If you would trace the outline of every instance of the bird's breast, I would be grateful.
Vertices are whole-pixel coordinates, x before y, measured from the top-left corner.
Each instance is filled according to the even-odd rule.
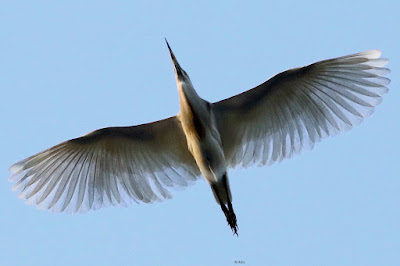
[[[222,147],[219,134],[213,119],[204,120],[194,113],[180,113],[182,127],[186,137],[188,148],[195,160],[201,172],[209,182],[215,182],[219,180],[226,171],[226,165],[225,158]]]

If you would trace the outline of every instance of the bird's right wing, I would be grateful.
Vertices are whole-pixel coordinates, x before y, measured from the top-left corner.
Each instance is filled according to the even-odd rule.
[[[386,86],[391,81],[383,76],[389,73],[389,69],[383,67],[388,63],[388,59],[380,59],[381,51],[372,50],[356,54],[318,62],[305,67],[288,70],[275,76],[262,84],[248,91],[216,103],[212,105],[221,137],[223,147],[228,164],[232,167],[240,165],[245,167],[254,163],[261,165],[270,164],[291,156],[306,147],[311,148],[324,137],[346,130],[359,123],[374,111],[374,107],[382,101],[381,96],[387,92]]]
[[[10,171],[15,173],[9,179],[15,183],[13,189],[21,191],[20,196],[28,202],[53,211],[83,212],[111,204],[125,204],[131,201],[151,202],[171,197],[168,188],[186,186],[200,176],[200,172],[192,156],[188,150],[186,139],[179,121],[175,116],[167,119],[147,124],[129,127],[115,127],[100,129],[81,137],[64,142],[21,161],[10,167]]]

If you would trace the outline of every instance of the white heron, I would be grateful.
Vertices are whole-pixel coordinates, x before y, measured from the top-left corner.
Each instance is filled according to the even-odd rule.
[[[252,89],[222,101],[211,103],[201,98],[196,92],[188,75],[181,67],[167,42],[174,68],[180,103],[180,111],[176,116],[151,123],[128,127],[112,127],[100,129],[78,138],[66,141],[14,164],[9,170],[14,173],[9,179],[14,183],[13,189],[20,191],[19,195],[29,203],[52,211],[84,212],[108,205],[126,204],[133,201],[147,203],[170,198],[170,188],[187,185],[202,176],[206,179],[233,232],[237,235],[237,221],[232,205],[227,169],[237,166],[261,165],[272,164],[312,146],[323,138],[351,128],[373,112],[376,105],[380,103],[390,81],[385,76],[391,71],[384,67],[389,60],[380,58],[382,52],[373,50],[322,61],[303,67],[285,71]]]

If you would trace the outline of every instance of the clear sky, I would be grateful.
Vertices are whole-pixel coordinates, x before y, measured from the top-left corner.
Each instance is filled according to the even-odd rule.
[[[1,120],[0,167],[0,265],[235,265],[235,261],[243,261],[247,265],[400,265],[400,212],[399,119],[400,21],[398,1],[339,1],[218,1],[102,1],[3,1],[0,10],[0,116]],[[199,95],[210,101],[216,101],[249,89],[281,71],[320,60],[370,49],[380,49],[390,61],[390,90],[374,114],[361,125],[346,133],[324,140],[312,150],[270,167],[229,170],[231,186],[239,228],[239,238],[233,235],[206,182],[202,180],[183,191],[176,191],[173,199],[162,203],[112,207],[82,215],[55,214],[24,204],[11,189],[12,184],[8,182],[8,167],[15,162],[63,141],[102,127],[141,124],[177,114],[179,107],[175,79],[164,37],[168,40],[182,67],[188,72]]]

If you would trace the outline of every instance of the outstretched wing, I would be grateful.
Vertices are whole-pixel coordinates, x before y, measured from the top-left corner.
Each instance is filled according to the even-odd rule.
[[[385,86],[389,84],[390,80],[384,77],[390,70],[382,67],[388,63],[388,59],[380,59],[381,51],[372,50],[365,52],[318,62],[305,67],[292,69],[279,74],[262,84],[248,91],[213,104],[213,108],[227,161],[231,167],[238,165],[246,167],[254,163],[261,165],[270,164],[289,157],[305,148],[312,148],[314,144],[323,138],[349,129],[362,121],[374,111],[375,106],[381,102],[383,96],[388,90]]]
[[[56,211],[82,212],[108,205],[124,204],[134,201],[150,202],[170,198],[169,188],[187,185],[199,177],[200,172],[192,156],[188,150],[185,136],[182,130],[180,122],[175,116],[167,119],[152,123],[129,127],[112,127],[98,130],[81,137],[64,142],[19,162],[10,167],[10,171],[15,173],[9,179],[15,183],[13,189],[21,191],[20,196],[31,203]]]

